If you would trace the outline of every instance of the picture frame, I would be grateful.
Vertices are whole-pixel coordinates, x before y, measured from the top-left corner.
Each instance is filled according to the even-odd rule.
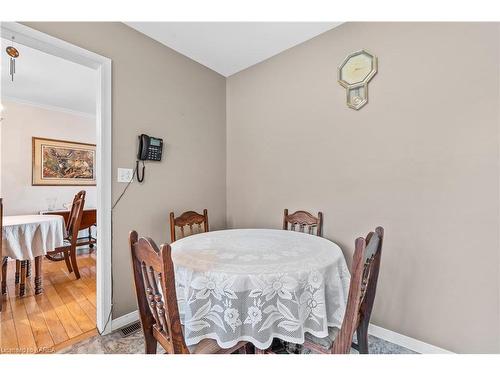
[[[36,137],[32,137],[32,186],[96,186],[96,145],[92,144],[63,140]]]

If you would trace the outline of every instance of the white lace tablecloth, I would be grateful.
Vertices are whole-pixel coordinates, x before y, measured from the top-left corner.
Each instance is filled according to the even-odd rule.
[[[260,349],[268,349],[274,337],[300,344],[304,342],[304,334],[308,332],[318,337],[327,337],[328,326],[340,328],[346,307],[350,275],[341,249],[333,242],[313,235],[281,230],[253,229],[238,229],[203,233],[181,239],[171,244],[175,271],[177,296],[181,320],[184,325],[186,345],[193,345],[205,338],[215,339],[221,348],[228,348],[240,341],[249,341]]]
[[[4,216],[2,229],[3,233],[3,256],[7,256],[14,259],[23,260],[35,259],[35,257],[45,255],[47,251],[52,250],[63,245],[65,230],[64,217],[57,215],[18,215],[16,216]]]

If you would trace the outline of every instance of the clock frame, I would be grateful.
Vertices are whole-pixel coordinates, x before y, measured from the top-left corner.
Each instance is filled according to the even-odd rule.
[[[358,110],[368,103],[368,83],[378,71],[378,60],[376,56],[364,49],[351,53],[346,57],[338,68],[338,81],[340,85],[346,89],[346,102],[349,108]]]

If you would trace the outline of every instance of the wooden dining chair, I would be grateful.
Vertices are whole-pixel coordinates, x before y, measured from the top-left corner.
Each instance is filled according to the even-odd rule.
[[[368,328],[375,297],[380,265],[384,231],[383,227],[377,227],[375,232],[370,232],[366,238],[356,238],[352,266],[351,279],[346,310],[340,330],[330,328],[330,334],[325,338],[318,338],[308,333],[303,347],[317,353],[349,354],[351,346],[361,354],[368,354]],[[352,339],[355,331],[357,335],[357,344],[352,343]]]
[[[76,279],[80,279],[80,275],[76,257],[76,248],[78,244],[78,235],[82,218],[85,201],[85,191],[80,191],[75,195],[68,220],[66,226],[67,237],[64,240],[64,245],[53,250],[47,253],[46,258],[52,261],[60,261],[64,260],[70,273],[74,272]]]
[[[188,211],[183,213],[179,216],[175,218],[174,212],[170,212],[170,228],[171,242],[175,242],[177,238],[176,233],[176,227],[180,228],[181,236],[180,238],[197,233],[209,231],[208,214],[207,209],[203,209],[203,214],[200,214],[194,211]],[[194,231],[193,226],[197,224],[198,232]],[[189,227],[190,232],[186,234],[185,227]]]
[[[318,212],[317,218],[310,213],[306,211],[297,211],[291,214],[288,213],[288,209],[285,208],[283,218],[283,229],[286,230],[305,232],[306,227],[307,229],[307,233],[312,234],[316,233],[317,236],[322,237],[323,216],[322,212]]]
[[[164,348],[167,354],[224,354],[231,353],[244,348],[247,343],[241,342],[230,348],[224,350],[218,346],[215,340],[209,339],[204,339],[190,350],[185,343],[178,309],[174,275],[174,268],[171,256],[171,247],[167,244],[162,245],[159,250],[152,239],[139,237],[136,231],[131,231],[129,237],[136,294],[145,341],[145,354],[156,354],[158,343]]]

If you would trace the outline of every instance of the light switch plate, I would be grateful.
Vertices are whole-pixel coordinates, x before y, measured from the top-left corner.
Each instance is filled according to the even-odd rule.
[[[117,171],[117,180],[118,182],[127,183],[131,182],[131,181],[133,178],[133,169],[125,168],[118,168]]]

